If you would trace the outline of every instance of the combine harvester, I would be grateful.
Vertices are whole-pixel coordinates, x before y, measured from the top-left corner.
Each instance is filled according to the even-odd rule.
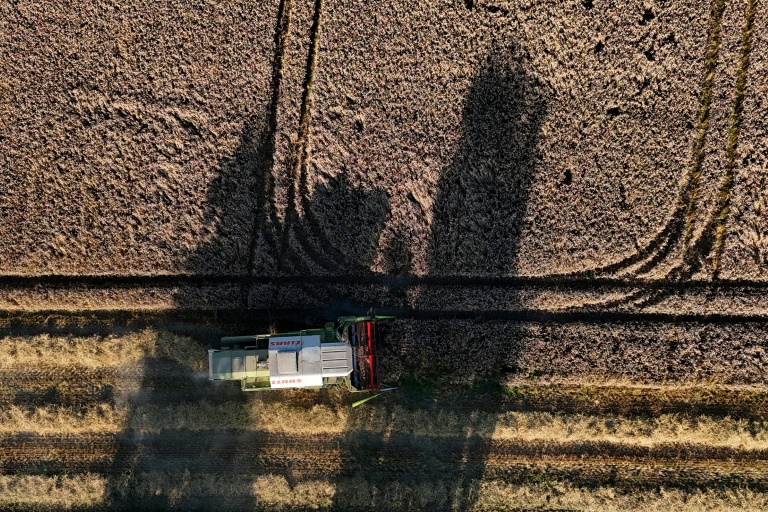
[[[348,316],[339,318],[336,324],[332,322],[326,323],[325,327],[286,333],[231,337],[224,337],[221,341],[222,350],[209,349],[209,380],[239,380],[243,391],[258,391],[270,389],[303,388],[316,389],[344,385],[352,392],[365,391],[382,391],[378,347],[380,336],[380,323],[393,317],[381,316],[353,317]]]

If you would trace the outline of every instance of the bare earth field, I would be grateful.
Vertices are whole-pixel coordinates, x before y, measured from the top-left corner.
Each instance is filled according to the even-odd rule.
[[[471,0],[388,2],[314,0],[146,2],[9,0],[0,9],[0,508],[12,510],[763,510],[768,508],[768,279],[768,102],[768,9],[756,0],[673,0],[628,5],[598,0],[551,2]],[[208,382],[206,352],[220,336],[292,329],[371,309],[398,317],[388,325],[383,361],[389,380],[401,389],[352,410],[356,396],[339,391],[244,394],[235,386]]]

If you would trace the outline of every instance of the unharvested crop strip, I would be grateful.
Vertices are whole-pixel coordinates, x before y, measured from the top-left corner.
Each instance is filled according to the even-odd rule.
[[[734,103],[731,118],[730,130],[728,134],[726,156],[724,173],[719,191],[716,209],[716,223],[715,238],[712,257],[713,271],[713,277],[717,278],[725,239],[727,226],[726,222],[730,211],[730,199],[734,176],[735,157],[737,148],[741,122],[751,47],[751,43],[757,0],[747,0],[744,23],[742,32],[741,51],[737,74]]]
[[[377,314],[396,316],[401,319],[454,321],[459,320],[484,322],[493,321],[520,323],[550,323],[554,324],[581,323],[587,324],[600,323],[645,322],[679,325],[746,324],[768,325],[768,315],[754,314],[692,313],[683,314],[627,311],[553,311],[537,309],[497,310],[482,310],[397,308],[383,308],[378,305],[346,302],[342,306],[334,305],[328,308],[263,308],[241,309],[175,309],[144,311],[140,310],[99,310],[77,311],[62,310],[24,311],[0,311],[0,335],[41,334],[112,334],[116,332],[129,332],[161,326],[188,330],[190,326],[210,326],[236,328],[241,331],[259,332],[267,328],[270,321],[303,326],[309,321],[321,323],[341,315],[367,315],[374,306]]]
[[[533,383],[513,381],[495,392],[486,393],[452,389],[437,390],[423,403],[419,401],[419,396],[411,397],[410,387],[404,386],[402,391],[403,399],[398,395],[389,400],[405,407],[425,407],[437,416],[440,411],[454,411],[464,415],[474,410],[484,413],[502,414],[512,412],[582,415],[617,415],[628,418],[646,418],[679,414],[686,418],[704,417],[721,419],[729,416],[734,421],[740,420],[768,422],[768,390],[760,386],[680,385],[671,384],[657,385],[642,385],[627,383],[573,382]]]

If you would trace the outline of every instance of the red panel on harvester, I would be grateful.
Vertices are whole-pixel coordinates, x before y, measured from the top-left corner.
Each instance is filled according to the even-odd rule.
[[[373,389],[375,385],[374,373],[373,360],[372,339],[371,332],[371,322],[367,322],[368,349],[369,351],[368,357],[369,359],[369,377],[370,387]]]

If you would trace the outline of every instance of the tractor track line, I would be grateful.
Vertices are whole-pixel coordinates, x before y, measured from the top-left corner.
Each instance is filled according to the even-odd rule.
[[[272,65],[271,92],[266,140],[261,142],[265,147],[263,151],[265,155],[254,155],[258,159],[253,170],[256,178],[257,188],[256,193],[255,218],[252,228],[249,245],[246,271],[251,275],[255,272],[254,266],[259,236],[262,235],[273,242],[266,228],[267,221],[272,221],[272,225],[277,225],[274,215],[275,209],[270,205],[274,195],[274,160],[278,127],[278,108],[282,86],[285,50],[290,31],[292,0],[280,0],[273,41],[275,46]],[[244,282],[242,292],[244,303],[247,307],[248,290]],[[261,162],[263,156],[266,161]]]
[[[683,257],[681,263],[667,272],[664,278],[675,278],[681,281],[687,281],[706,264],[705,258],[711,258],[711,275],[713,280],[717,280],[726,231],[726,222],[730,208],[730,196],[733,183],[735,159],[742,113],[751,44],[751,37],[755,11],[756,0],[747,0],[742,31],[741,52],[737,73],[734,97],[727,140],[725,168],[721,179],[715,208],[709,213],[701,233],[694,239],[693,229],[696,213],[696,198],[704,155],[703,151],[707,128],[717,54],[714,44],[716,39],[719,48],[719,25],[706,59],[713,63],[712,72],[705,79],[705,92],[702,102],[702,116],[699,120],[700,134],[694,149],[692,176],[693,183],[688,202],[688,212],[685,218],[685,232],[683,240]],[[637,308],[643,308],[657,304],[670,295],[669,290],[657,290],[638,294],[629,294],[624,305],[631,303]],[[713,4],[713,15],[722,16],[725,5],[722,0],[715,0]]]
[[[704,157],[704,145],[708,131],[713,85],[721,42],[722,19],[725,8],[725,0],[712,0],[708,33],[708,39],[704,73],[701,84],[701,97],[696,127],[697,131],[693,144],[691,160],[675,201],[676,205],[664,226],[645,247],[633,254],[613,263],[596,268],[558,274],[553,274],[547,277],[578,277],[601,276],[626,271],[638,263],[643,263],[633,274],[648,272],[666,257],[682,234],[684,243],[689,237],[689,233],[692,229],[695,215],[701,169]]]
[[[725,8],[725,0],[713,0],[712,5],[709,42],[705,59],[706,71],[702,85],[702,91],[701,107],[697,124],[698,131],[694,144],[688,183],[686,185],[683,196],[686,204],[685,223],[683,238],[683,261],[686,265],[691,257],[691,242],[697,210],[698,191],[700,184],[701,171],[704,159],[704,147],[708,130],[710,109],[718,55],[721,43],[721,33],[722,19]]]
[[[742,32],[741,51],[737,74],[734,102],[727,142],[725,170],[721,183],[716,211],[716,224],[714,246],[712,250],[712,257],[713,277],[717,279],[724,244],[727,233],[727,226],[726,222],[730,211],[730,200],[734,177],[735,156],[738,145],[739,136],[751,48],[751,43],[757,0],[747,0],[744,23]]]
[[[307,58],[299,121],[297,147],[292,179],[291,183],[287,192],[287,208],[284,219],[278,252],[278,267],[282,269],[284,265],[285,252],[290,240],[290,234],[293,230],[293,226],[298,218],[297,201],[297,195],[301,194],[301,181],[306,173],[306,167],[308,163],[310,149],[311,111],[312,92],[314,77],[319,49],[320,27],[320,22],[322,10],[322,0],[315,0],[315,7],[312,26],[310,30],[310,46]]]

